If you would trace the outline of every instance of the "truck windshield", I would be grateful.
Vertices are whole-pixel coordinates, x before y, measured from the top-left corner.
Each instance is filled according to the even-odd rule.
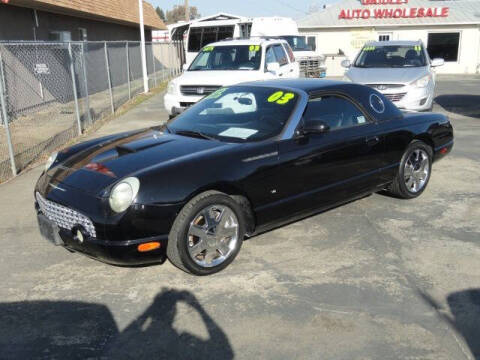
[[[233,46],[208,46],[204,47],[194,60],[188,70],[190,71],[223,70],[258,70],[261,62],[261,47],[258,45],[235,45]]]
[[[220,89],[205,98],[195,105],[191,107],[168,124],[169,132],[180,134],[196,134],[206,138],[212,138],[227,142],[245,142],[265,140],[280,134],[294,110],[299,98],[298,94],[290,90],[274,87],[252,86],[233,86]]]
[[[289,44],[293,51],[313,51],[312,45],[307,43],[306,36],[282,36],[281,38],[285,39]]]
[[[366,45],[361,51],[355,63],[354,67],[369,68],[385,68],[408,67],[421,67],[426,66],[426,58],[422,46],[418,45],[406,45],[398,46],[394,45],[376,46],[372,46]]]

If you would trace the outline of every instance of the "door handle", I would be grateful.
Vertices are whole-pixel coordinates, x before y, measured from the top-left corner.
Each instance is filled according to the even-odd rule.
[[[379,143],[380,139],[378,136],[371,136],[366,138],[366,142],[368,146],[373,146]]]

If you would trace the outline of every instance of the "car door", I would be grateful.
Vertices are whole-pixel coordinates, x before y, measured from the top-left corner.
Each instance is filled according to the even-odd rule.
[[[274,47],[271,45],[266,48],[265,53],[264,78],[267,79],[271,79],[276,78],[276,75],[268,71],[267,70],[268,64],[278,62],[274,51]]]
[[[324,94],[310,99],[303,117],[303,124],[313,121],[322,121],[331,128],[327,132],[320,134],[311,134],[301,135],[291,139],[280,141],[279,146],[279,159],[281,165],[278,169],[278,176],[281,181],[278,187],[279,206],[284,207],[274,212],[288,214],[306,212],[316,208],[325,208],[370,191],[380,184],[382,180],[379,174],[385,149],[385,142],[376,124],[353,102],[348,98],[342,95],[332,94]]]
[[[299,65],[296,61],[294,54],[289,44],[287,43],[283,43],[284,50],[285,50],[288,56],[289,63],[288,68],[287,76],[285,77],[292,78],[298,78],[300,73],[299,69]]]
[[[280,70],[278,74],[278,77],[289,77],[291,72],[293,72],[293,70],[290,66],[290,62],[289,62],[287,54],[284,49],[281,43],[273,45],[273,49],[275,54],[276,59],[280,66]]]

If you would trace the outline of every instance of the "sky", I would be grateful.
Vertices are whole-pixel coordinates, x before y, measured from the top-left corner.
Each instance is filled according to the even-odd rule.
[[[190,6],[196,6],[202,16],[206,16],[221,12],[231,13],[235,15],[255,17],[260,16],[282,16],[291,17],[295,19],[301,18],[307,15],[311,6],[317,6],[321,8],[323,4],[336,2],[337,0],[246,0],[189,0]],[[165,11],[171,9],[175,5],[185,4],[183,0],[147,0],[155,7],[159,6]]]

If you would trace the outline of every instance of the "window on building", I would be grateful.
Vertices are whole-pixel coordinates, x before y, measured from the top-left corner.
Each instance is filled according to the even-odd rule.
[[[442,58],[446,61],[450,61],[453,62],[458,61],[458,53],[459,45],[460,33],[456,32],[457,33],[429,33],[428,36],[427,50],[429,55],[431,59],[438,58]]]
[[[316,51],[316,37],[314,36],[308,36],[307,41],[308,46],[309,46],[312,51]]]
[[[379,41],[390,41],[390,34],[380,34],[378,38]]]
[[[55,41],[64,42],[71,41],[71,32],[69,31],[50,31],[48,37],[50,41]]]
[[[78,29],[79,41],[87,41],[87,30],[84,28],[80,28]]]

